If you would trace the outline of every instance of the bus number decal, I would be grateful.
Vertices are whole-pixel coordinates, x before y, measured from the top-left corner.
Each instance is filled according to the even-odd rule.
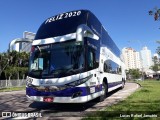
[[[73,12],[73,16],[76,16],[77,14],[77,12]]]
[[[63,18],[68,18],[68,13],[65,13],[65,17]]]
[[[77,15],[78,17],[81,13],[81,11],[77,11]]]
[[[69,15],[69,17],[72,17],[72,12],[70,12]]]
[[[56,16],[50,18],[46,20],[45,24],[59,20],[63,19],[77,16],[81,15],[81,11],[75,11],[73,12],[69,12],[60,14]]]

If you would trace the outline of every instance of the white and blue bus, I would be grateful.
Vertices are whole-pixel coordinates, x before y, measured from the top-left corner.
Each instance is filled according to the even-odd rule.
[[[65,103],[83,103],[91,100],[97,98],[101,101],[104,100],[108,92],[109,92],[120,87],[123,88],[124,86],[126,77],[125,72],[125,67],[120,57],[120,51],[116,45],[110,37],[102,25],[92,12],[85,10],[77,10],[59,14],[55,16],[51,17],[44,21],[38,30],[36,34],[35,39],[32,44],[30,55],[29,71],[26,83],[26,95],[29,100],[37,101],[42,102]]]

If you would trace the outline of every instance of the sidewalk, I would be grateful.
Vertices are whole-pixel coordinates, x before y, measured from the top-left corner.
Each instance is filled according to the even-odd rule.
[[[0,95],[11,94],[12,92],[13,95],[18,94],[24,94],[25,92],[25,90],[21,90],[17,91],[10,91],[4,92],[0,92]]]

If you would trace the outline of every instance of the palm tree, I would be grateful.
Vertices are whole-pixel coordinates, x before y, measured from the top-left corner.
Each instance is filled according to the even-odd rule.
[[[28,70],[28,69],[29,53],[23,52],[11,51],[13,52],[4,53],[0,53],[0,75],[1,77],[1,73],[4,72],[6,77],[9,79],[13,78],[17,79],[18,77],[18,80],[20,76],[23,76],[23,80],[24,78],[24,77]]]
[[[4,70],[5,70],[9,63],[9,61],[8,54],[6,53],[1,53],[0,56],[0,77],[2,73]]]

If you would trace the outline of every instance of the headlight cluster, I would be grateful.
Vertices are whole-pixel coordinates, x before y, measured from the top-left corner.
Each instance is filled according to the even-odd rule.
[[[27,77],[26,81],[26,85],[29,86],[32,84],[33,80],[32,78],[28,77]]]
[[[70,83],[64,85],[72,87],[77,86],[84,83],[93,77],[93,74],[89,75],[88,77],[81,79],[78,80]]]

